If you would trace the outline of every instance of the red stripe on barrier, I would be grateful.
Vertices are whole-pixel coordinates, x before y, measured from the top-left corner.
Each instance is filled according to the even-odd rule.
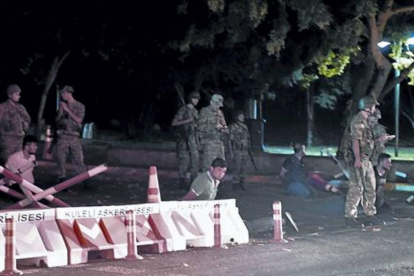
[[[221,247],[221,229],[220,212],[220,206],[219,204],[215,204],[214,207],[214,247]]]
[[[137,247],[136,240],[137,242],[136,231],[136,220],[135,215],[133,210],[129,210],[126,212],[125,223],[127,230],[127,256],[124,258],[127,260],[138,260],[143,259],[142,256],[138,255],[137,251]]]

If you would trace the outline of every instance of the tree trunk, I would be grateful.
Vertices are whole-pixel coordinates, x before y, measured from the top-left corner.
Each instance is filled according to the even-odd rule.
[[[383,90],[387,82],[390,73],[392,68],[391,64],[388,60],[384,60],[383,65],[381,69],[377,70],[376,78],[372,91],[372,95],[377,99],[382,99],[381,96]]]
[[[397,84],[402,82],[403,80],[407,78],[408,74],[414,69],[414,62],[410,64],[410,66],[405,69],[401,71],[399,77],[396,77],[388,82],[383,89],[383,90],[379,99],[382,100],[386,95],[392,91]]]
[[[47,99],[50,89],[54,82],[56,78],[58,72],[61,66],[64,61],[68,56],[70,53],[70,51],[67,51],[62,57],[56,56],[53,61],[47,76],[46,75],[45,87],[42,94],[41,98],[38,112],[37,116],[36,135],[39,139],[40,138],[43,125],[43,115]]]
[[[307,88],[306,95],[306,100],[307,120],[307,134],[306,145],[309,147],[313,145],[313,137],[314,117],[314,83],[313,81],[308,89]]]
[[[354,114],[358,111],[358,103],[359,99],[366,95],[368,89],[375,71],[375,66],[370,49],[368,49],[366,56],[365,62],[364,66],[360,66],[363,67],[355,73],[355,76],[359,77],[352,90],[352,96],[344,113],[344,119],[342,127],[342,134],[341,139],[339,142],[337,154],[339,158],[343,154],[342,149],[346,140],[344,139],[351,119]]]

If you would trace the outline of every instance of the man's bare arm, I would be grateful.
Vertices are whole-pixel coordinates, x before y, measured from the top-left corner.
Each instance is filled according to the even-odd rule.
[[[189,200],[194,200],[198,198],[198,196],[191,188],[190,191],[180,200],[184,201]]]

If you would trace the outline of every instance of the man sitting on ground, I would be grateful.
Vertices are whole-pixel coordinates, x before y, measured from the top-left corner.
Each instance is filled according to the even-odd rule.
[[[220,181],[224,176],[227,170],[227,165],[225,160],[221,158],[215,158],[212,163],[210,169],[203,173],[198,174],[198,175],[193,181],[190,190],[181,200],[215,200],[220,182]]]
[[[377,212],[380,211],[385,211],[382,209],[384,209],[389,205],[385,202],[384,187],[385,182],[386,184],[388,174],[392,166],[392,162],[390,154],[382,153],[378,156],[378,163],[374,168],[376,183],[376,197],[375,206],[377,210]]]
[[[31,183],[34,183],[33,169],[36,164],[36,159],[35,155],[37,151],[38,145],[38,141],[36,137],[31,135],[26,135],[23,140],[23,146],[21,151],[16,152],[8,157],[5,167],[11,171],[20,175],[24,179]]]
[[[340,191],[335,187],[331,185],[316,172],[310,172],[308,176],[305,170],[305,165],[302,160],[306,153],[306,148],[304,144],[299,143],[295,143],[293,146],[294,154],[285,160],[279,173],[279,176],[282,180],[285,186],[286,194],[301,197],[310,197],[314,192],[313,187],[327,191],[335,193],[340,193]]]

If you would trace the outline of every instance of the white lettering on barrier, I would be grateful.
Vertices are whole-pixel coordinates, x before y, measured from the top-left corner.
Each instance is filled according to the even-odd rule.
[[[95,218],[116,217],[118,216],[125,217],[128,210],[133,210],[136,215],[146,215],[155,213],[159,213],[160,208],[158,204],[139,204],[137,205],[132,205],[110,206],[100,206],[86,207],[64,208],[58,208],[56,214],[56,219],[74,219],[91,218]]]
[[[221,209],[225,209],[236,208],[235,199],[230,199],[226,200],[203,201],[180,201],[160,202],[160,213],[169,212],[190,211],[203,210],[207,210],[214,209],[214,205],[219,204]]]
[[[16,223],[38,222],[48,220],[54,220],[55,218],[55,213],[53,209],[41,209],[37,210],[28,210],[1,212],[0,213],[0,224],[5,224],[6,222],[6,218],[13,218]]]

